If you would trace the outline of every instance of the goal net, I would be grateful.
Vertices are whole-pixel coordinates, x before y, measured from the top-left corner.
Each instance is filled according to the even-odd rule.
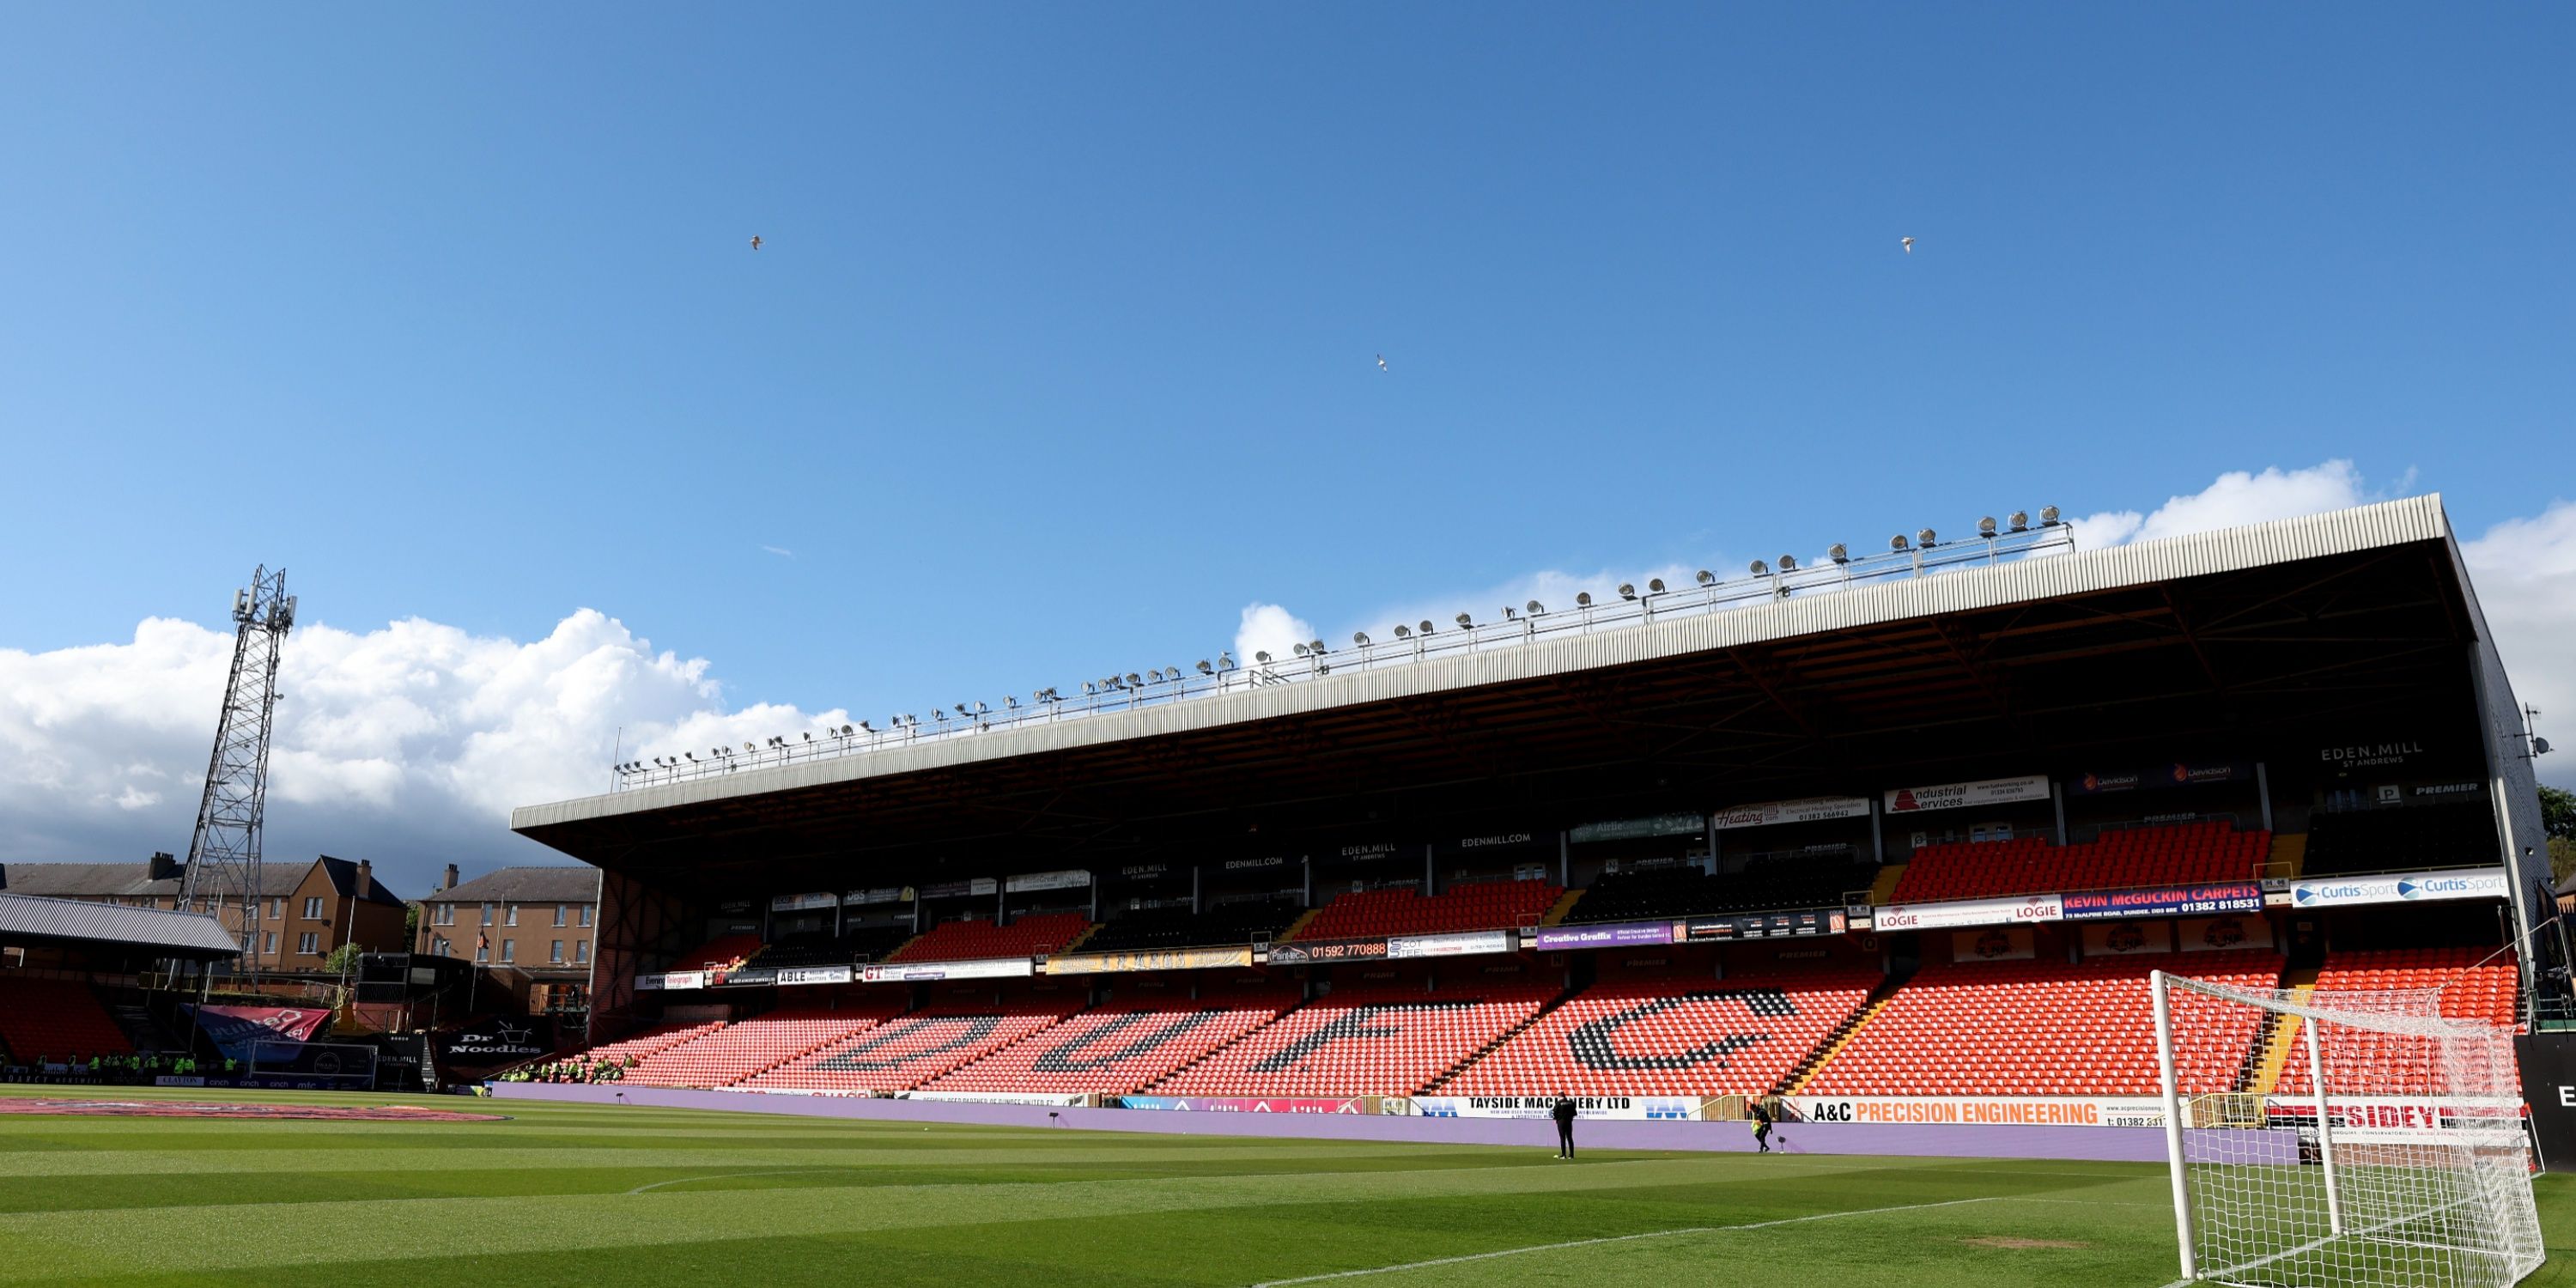
[[[2183,1277],[2236,1285],[2443,1288],[2511,1285],[2540,1266],[2543,1256],[2510,1034],[2489,1024],[2441,1016],[2438,991],[2238,990],[2158,972],[2150,978]]]

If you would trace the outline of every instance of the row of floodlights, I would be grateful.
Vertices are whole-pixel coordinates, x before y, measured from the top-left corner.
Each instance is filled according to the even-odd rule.
[[[1136,673],[1116,674],[1083,683],[1085,696],[1141,691],[1150,686],[1179,683],[1188,677],[1179,665]],[[671,769],[702,763],[730,763],[737,753],[720,745],[702,762],[691,752],[676,758],[652,757],[649,768]],[[1936,531],[1926,526],[1911,538],[1901,532],[1889,538],[1890,553],[1934,549],[1939,543]],[[881,733],[866,720],[823,730],[826,739],[845,742],[862,734]],[[1213,676],[1239,667],[1230,652],[1221,652],[1215,660],[1200,659],[1194,669],[1199,676]],[[954,704],[959,721],[979,722],[990,713],[984,702]],[[1296,657],[1322,659],[1329,651],[1323,639],[1293,644]],[[1415,627],[1394,626],[1394,636],[1400,640],[1435,634],[1434,623],[1426,618]],[[1532,598],[1518,611],[1506,605],[1501,609],[1505,621],[1518,620],[1520,611],[1534,617],[1547,613],[1543,603]],[[2010,533],[2031,531],[2030,514],[2015,510],[2004,519]],[[1980,517],[1976,526],[1980,539],[1993,540],[2002,528],[1993,516]],[[920,727],[918,715],[898,713],[889,718],[889,731]],[[1042,706],[1066,701],[1055,687],[1033,691],[1033,703]],[[2038,528],[2060,526],[2060,509],[2052,505],[2040,509]],[[1828,548],[1826,558],[1837,566],[1851,562],[1846,544],[1836,543]],[[1643,594],[1647,598],[1669,593],[1664,580],[1650,577]],[[1616,590],[1623,601],[1636,601],[1642,596],[1634,583],[1622,583]],[[1784,554],[1775,562],[1778,574],[1798,570],[1797,557]],[[1748,569],[1756,577],[1774,575],[1774,566],[1756,558]],[[783,737],[771,737],[765,750],[786,753],[793,745]],[[1713,586],[1720,578],[1704,568],[1694,575],[1701,587]],[[644,772],[648,763],[639,760],[614,767],[620,773]],[[1577,608],[1590,610],[1595,600],[1588,591],[1576,594]],[[1461,612],[1454,619],[1459,629],[1474,629],[1472,614]],[[1354,632],[1353,645],[1365,648],[1373,642],[1367,632]],[[1253,661],[1264,666],[1275,660],[1270,652],[1257,651]],[[948,710],[933,709],[938,727],[951,722]],[[759,756],[765,748],[746,741],[742,754]],[[1021,705],[1016,697],[1005,697],[1006,710],[1017,711]],[[815,735],[806,732],[802,742],[812,744]]]

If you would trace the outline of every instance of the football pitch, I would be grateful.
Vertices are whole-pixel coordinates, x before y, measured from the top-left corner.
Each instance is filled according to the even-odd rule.
[[[2158,1288],[2175,1278],[2170,1198],[2162,1168],[2136,1164],[1606,1152],[1559,1163],[1543,1122],[1523,1149],[961,1127],[444,1097],[281,1095],[21,1087],[0,1090],[10,1098],[419,1106],[506,1116],[501,1121],[241,1121],[203,1117],[0,1116],[0,1285],[401,1285],[406,1288],[872,1285],[1341,1285],[1347,1288],[1511,1288],[1518,1285],[2095,1285]],[[2576,1284],[2576,1186],[2545,1176],[2539,1198],[2552,1259],[2530,1284]]]

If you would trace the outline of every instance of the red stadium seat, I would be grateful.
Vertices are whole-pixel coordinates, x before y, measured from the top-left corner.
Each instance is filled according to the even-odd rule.
[[[2270,853],[2270,831],[2238,831],[2224,820],[2168,826],[2105,830],[2093,841],[2060,847],[2035,836],[2006,841],[1933,844],[1914,851],[1894,892],[1894,903],[1920,903],[2038,893],[2099,890],[2253,880]]]

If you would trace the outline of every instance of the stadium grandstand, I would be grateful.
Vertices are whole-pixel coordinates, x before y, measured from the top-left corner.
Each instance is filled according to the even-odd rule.
[[[2078,551],[2052,512],[1898,536],[1888,552],[1613,590],[1241,660],[1226,656],[942,711],[940,720],[790,731],[742,749],[671,748],[620,767],[618,791],[516,810],[515,830],[601,870],[592,1032],[635,1083],[741,1091],[1166,1107],[1358,1105],[1417,1115],[1514,1116],[1563,1093],[1601,1117],[1719,1117],[1768,1101],[1789,1117],[1922,1112],[1959,1097],[2082,1107],[2112,1122],[2159,1084],[2150,972],[2263,994],[2411,987],[2440,990],[2444,1012],[2510,1025],[2567,976],[2554,937],[2531,934],[2551,912],[2527,733],[2438,498],[2424,497],[2109,550]],[[2181,1094],[2261,1100],[2313,1085],[2274,1016],[2185,995],[2176,1001]]]

